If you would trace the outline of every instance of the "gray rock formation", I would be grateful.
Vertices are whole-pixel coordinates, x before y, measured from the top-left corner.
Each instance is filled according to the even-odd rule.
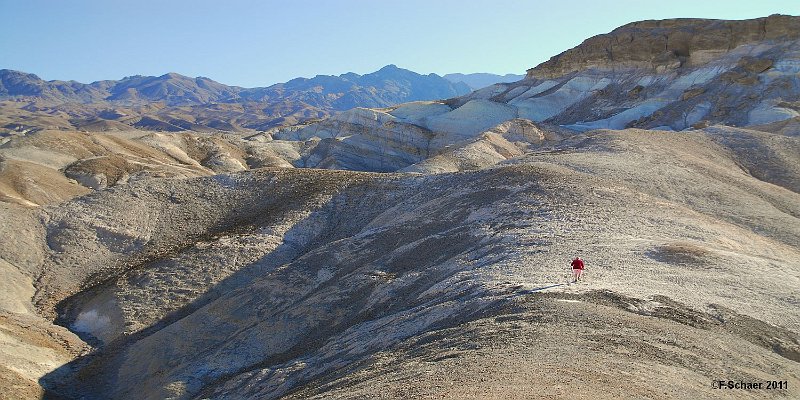
[[[577,47],[555,56],[548,61],[527,71],[527,77],[543,80],[552,79],[588,69],[599,69],[614,70],[622,68],[639,68],[658,73],[686,66],[701,66],[740,46],[748,46],[762,42],[780,42],[795,41],[800,38],[800,27],[797,16],[773,15],[769,17],[738,21],[695,19],[690,18],[634,22],[618,28],[609,33],[589,38]]]
[[[507,87],[499,99],[520,107],[520,115],[538,121],[547,121],[580,130],[603,128],[621,129],[626,127],[655,128],[678,130],[718,123],[739,126],[758,125],[797,117],[799,112],[793,103],[798,101],[797,81],[800,29],[800,17],[776,15],[770,17],[741,21],[724,21],[685,19],[637,22],[619,28],[608,34],[594,37],[530,70],[524,83]]]
[[[386,357],[406,375],[416,370],[385,353],[410,347],[433,360],[446,355],[413,342],[431,340],[451,348],[430,336],[445,329],[454,338],[466,333],[463,323],[480,324],[474,334],[509,337],[493,331],[522,310],[513,306],[539,290],[556,290],[579,302],[591,302],[592,291],[564,286],[564,265],[574,253],[587,254],[593,288],[603,288],[609,307],[623,295],[619,310],[655,316],[653,329],[679,329],[685,336],[669,337],[675,349],[695,345],[711,349],[726,343],[761,343],[747,353],[758,363],[768,363],[794,383],[800,376],[795,360],[800,315],[784,305],[796,297],[795,282],[786,277],[799,269],[798,193],[781,186],[800,181],[797,168],[800,145],[794,137],[772,144],[773,135],[738,129],[715,128],[707,132],[598,131],[585,136],[562,139],[551,150],[530,152],[508,165],[478,171],[431,175],[366,173],[296,169],[273,169],[180,180],[154,180],[121,186],[46,209],[33,229],[41,232],[27,244],[46,256],[19,273],[37,276],[34,299],[40,314],[53,316],[99,350],[43,378],[45,388],[68,397],[123,398],[279,397],[304,388],[322,396],[338,387],[330,383],[378,368]],[[543,141],[549,137],[521,120],[489,132],[508,140]],[[571,334],[601,347],[596,352],[574,351],[595,363],[607,356],[616,339],[589,330]],[[756,178],[764,156],[784,147],[786,167],[768,183]],[[705,354],[696,362],[742,372],[741,359]],[[714,373],[681,368],[669,381],[699,374],[703,379],[687,380],[689,387],[703,391]],[[631,350],[628,361],[638,368],[671,361]],[[563,341],[556,325],[535,325],[541,340]],[[550,307],[536,318],[584,320]],[[633,323],[616,311],[600,310],[609,325]],[[408,376],[395,383],[378,380],[384,389],[408,393]],[[650,334],[625,338],[630,349],[649,345]],[[519,349],[507,353],[521,369],[527,356]],[[484,355],[465,345],[454,358]],[[629,382],[631,390],[644,391],[649,382]],[[619,380],[629,369],[607,369]],[[778,268],[786,274],[763,274]]]

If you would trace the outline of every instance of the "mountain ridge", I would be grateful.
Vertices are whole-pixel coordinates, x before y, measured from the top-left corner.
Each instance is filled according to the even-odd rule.
[[[425,80],[427,84],[447,95],[466,93],[469,89],[467,85],[449,81],[433,73],[424,75],[390,64],[374,72],[362,75],[350,72],[339,75],[317,75],[311,78],[298,77],[283,83],[279,83],[264,87],[247,88],[223,84],[206,77],[190,77],[174,72],[169,72],[159,76],[131,75],[118,80],[104,80],[87,83],[83,83],[72,80],[44,80],[35,74],[11,69],[0,69],[0,97],[39,97],[49,100],[97,102],[108,101],[126,101],[136,100],[129,90],[144,94],[143,99],[147,101],[164,101],[169,105],[191,105],[218,102],[235,102],[243,100],[259,100],[257,93],[280,89],[307,90],[312,87],[339,84],[331,89],[331,93],[338,89],[352,89],[347,84],[358,86],[374,86],[379,89],[388,82],[400,79],[408,81],[415,80]],[[423,93],[409,96],[405,101],[428,100],[434,99],[416,97],[429,97],[422,88],[413,88]],[[176,91],[195,95],[187,97],[170,97]],[[195,93],[200,90],[206,90],[202,93]]]
[[[117,81],[107,80],[85,84],[73,81],[45,81],[34,74],[4,69],[0,71],[0,107],[6,106],[8,110],[0,113],[0,126],[11,131],[26,131],[44,129],[84,129],[117,130],[130,126],[141,129],[161,131],[200,130],[230,132],[260,130],[326,117],[336,112],[356,107],[384,107],[403,102],[455,97],[471,92],[465,83],[454,83],[434,74],[423,75],[390,65],[370,74],[318,75],[312,78],[298,78],[263,88],[246,88],[226,85],[204,77],[193,78],[171,72],[160,76],[129,76]],[[4,113],[8,119],[3,122]]]

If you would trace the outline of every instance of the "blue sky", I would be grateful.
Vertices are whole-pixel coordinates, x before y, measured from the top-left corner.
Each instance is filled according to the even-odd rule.
[[[491,1],[411,0],[386,1],[370,0],[288,1],[220,0],[168,1],[0,0],[0,67],[35,73],[45,79],[72,79],[83,82],[119,78],[130,75],[160,75],[170,71],[192,76],[205,76],[227,84],[249,87],[264,86],[296,77],[350,72],[369,73],[389,63],[423,73],[477,72],[520,73],[586,39],[632,21],[681,17],[746,19],[778,13],[800,15],[800,0],[666,0],[662,1],[496,0]]]

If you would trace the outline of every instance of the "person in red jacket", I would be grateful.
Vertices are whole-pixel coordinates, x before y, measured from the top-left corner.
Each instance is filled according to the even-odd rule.
[[[571,264],[573,271],[573,283],[577,282],[581,279],[583,271],[585,267],[584,262],[580,257],[576,257],[572,262]]]

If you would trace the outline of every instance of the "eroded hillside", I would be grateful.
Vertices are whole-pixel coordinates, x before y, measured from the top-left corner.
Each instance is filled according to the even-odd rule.
[[[40,228],[32,228],[25,244],[38,248],[42,263],[28,262],[36,310],[76,332],[97,350],[43,378],[45,387],[68,396],[111,397],[274,397],[291,393],[335,393],[341,382],[390,367],[397,380],[373,380],[368,390],[392,390],[399,395],[454,393],[430,381],[409,363],[419,357],[462,365],[471,359],[527,365],[526,351],[546,351],[510,344],[499,354],[480,351],[482,340],[459,346],[461,334],[512,339],[528,331],[556,344],[582,312],[598,312],[597,330],[653,315],[657,318],[640,331],[604,336],[594,329],[574,335],[592,346],[585,362],[598,362],[615,346],[631,349],[627,358],[652,374],[651,361],[670,366],[676,374],[662,379],[685,379],[690,390],[704,390],[717,374],[748,376],[739,358],[701,356],[702,368],[632,350],[646,346],[664,347],[651,339],[652,330],[677,328],[667,351],[681,352],[702,336],[706,354],[718,343],[738,343],[750,350],[741,356],[768,363],[793,383],[800,379],[797,361],[799,316],[794,310],[800,242],[798,193],[755,178],[739,166],[759,154],[739,155],[710,132],[690,134],[646,131],[599,131],[565,142],[556,150],[529,154],[515,163],[475,172],[419,175],[276,169],[189,179],[143,181],[107,190],[40,211]],[[566,286],[566,259],[582,253],[590,266],[590,285]],[[525,305],[537,290],[563,292],[579,304]],[[440,347],[410,345],[439,331],[443,336],[430,336]],[[590,290],[611,290],[597,304]],[[643,382],[633,381],[629,388],[649,394]],[[608,369],[611,383],[625,371]],[[554,318],[561,322],[544,325],[538,318]],[[496,330],[509,329],[518,327],[507,337]],[[584,346],[567,347],[577,355]],[[788,170],[790,183],[799,177]]]

